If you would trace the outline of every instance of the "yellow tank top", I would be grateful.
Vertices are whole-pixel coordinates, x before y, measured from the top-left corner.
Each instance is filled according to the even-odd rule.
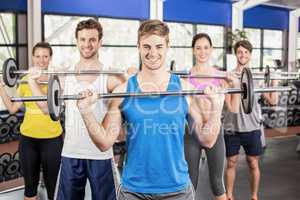
[[[62,129],[61,125],[59,121],[53,121],[48,114],[44,114],[42,111],[35,102],[24,102],[25,108],[25,113],[23,121],[20,127],[20,131],[22,135],[34,138],[46,139],[47,138],[53,138],[57,137],[62,134]],[[20,84],[17,91],[20,97],[24,96],[32,96],[32,92],[28,84]],[[42,91],[46,93],[47,91],[47,85],[42,85],[41,87]],[[26,76],[21,79],[23,80],[27,80]]]

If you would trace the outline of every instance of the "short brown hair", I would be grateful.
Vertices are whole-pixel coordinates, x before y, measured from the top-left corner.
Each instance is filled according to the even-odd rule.
[[[89,20],[84,20],[79,22],[77,25],[75,33],[76,40],[78,37],[78,32],[84,29],[96,29],[98,32],[98,36],[99,40],[101,40],[103,36],[103,31],[102,27],[100,23],[94,19],[87,19]]]
[[[50,56],[52,56],[53,52],[53,51],[49,43],[47,42],[39,42],[35,44],[32,50],[32,55],[34,56],[36,49],[41,48],[50,50],[49,51]]]
[[[146,20],[148,21],[144,21],[140,26],[138,32],[138,44],[140,41],[141,37],[145,36],[146,35],[157,35],[162,37],[166,37],[166,42],[169,43],[169,28],[166,23],[163,22],[159,20]]]
[[[251,43],[247,40],[241,40],[237,42],[236,43],[234,46],[234,50],[235,54],[237,53],[237,49],[240,47],[242,47],[246,49],[251,53],[252,53],[253,47]]]

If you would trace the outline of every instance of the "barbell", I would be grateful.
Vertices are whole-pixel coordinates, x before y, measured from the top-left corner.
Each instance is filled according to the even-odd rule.
[[[4,82],[7,86],[12,87],[16,85],[18,78],[19,80],[20,75],[27,74],[30,72],[27,70],[20,70],[17,64],[15,59],[11,58],[7,58],[3,64],[2,73],[2,77]],[[57,75],[61,76],[61,75],[65,76],[70,75],[95,75],[104,74],[117,75],[121,75],[125,73],[124,71],[120,70],[94,70],[74,71],[50,71],[44,70],[40,73],[50,75]]]
[[[18,83],[26,83],[26,81],[22,81],[18,80],[21,74],[27,74],[30,72],[27,70],[20,70],[14,58],[9,58],[3,63],[2,74],[4,83],[8,86],[11,87],[15,86]],[[265,84],[269,87],[271,80],[299,80],[300,73],[296,72],[277,72],[275,73],[283,76],[277,76],[273,77],[271,74],[269,65],[268,67],[267,65],[264,72],[252,72],[255,76],[252,78],[255,80],[264,80]],[[73,71],[49,71],[43,70],[42,74],[65,76],[70,75],[97,75],[102,74],[119,75],[123,75],[126,71],[118,70],[95,70]],[[204,74],[191,75],[186,71],[174,71],[175,62],[176,61],[172,60],[170,66],[171,71],[169,72],[179,75],[183,78],[213,78],[224,79],[226,78],[225,74],[214,75]],[[43,85],[47,82],[42,82]]]
[[[293,72],[289,74],[288,72],[278,72],[279,75],[283,75],[285,76],[281,76],[275,75],[277,76],[272,76],[269,65],[268,67],[267,65],[264,72],[251,72],[256,76],[253,76],[253,80],[264,80],[264,82],[266,86],[270,86],[271,80],[297,80],[300,78],[295,75],[298,75],[299,77],[300,74],[296,72]],[[191,75],[188,71],[172,71],[170,72],[178,75],[182,78],[208,78],[225,79],[226,77],[225,71],[224,73],[216,74],[207,74],[203,73]],[[239,79],[240,78],[241,78],[239,73],[235,73]],[[250,68],[250,70],[252,69],[254,68]]]
[[[38,101],[47,101],[49,113],[52,120],[59,120],[59,118],[64,100],[79,100],[83,98],[80,94],[70,95],[61,95],[61,88],[58,76],[55,75],[50,77],[48,85],[48,92],[47,96],[41,96],[19,97],[12,97],[10,101],[15,102]],[[248,68],[244,68],[241,74],[241,78],[240,80],[241,84],[241,88],[230,88],[221,90],[219,93],[224,94],[237,94],[241,93],[241,99],[242,105],[244,112],[248,114],[252,112],[253,105],[254,101],[254,93],[277,92],[285,91],[289,91],[293,89],[292,87],[282,87],[260,88],[254,88],[253,83],[252,73]],[[196,95],[205,95],[204,90],[184,90],[182,91],[151,92],[133,93],[101,93],[97,94],[97,99],[116,98],[123,98],[128,97],[132,98],[149,97],[173,96]]]

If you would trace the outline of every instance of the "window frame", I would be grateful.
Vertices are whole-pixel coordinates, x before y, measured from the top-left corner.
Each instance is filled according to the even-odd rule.
[[[26,39],[27,42],[25,43],[19,43],[19,34],[18,25],[19,21],[18,19],[19,15],[23,15],[27,16],[27,14],[26,12],[16,11],[1,11],[0,14],[13,14],[14,16],[14,26],[15,24],[14,30],[14,34],[15,40],[13,43],[9,44],[0,44],[0,47],[8,47],[15,48],[15,58],[17,66],[19,66],[19,49],[22,48],[26,48],[27,50],[27,55],[28,53],[28,40]],[[28,66],[28,58],[27,61],[26,65]]]

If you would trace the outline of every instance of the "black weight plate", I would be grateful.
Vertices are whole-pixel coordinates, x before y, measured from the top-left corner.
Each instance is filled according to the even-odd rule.
[[[5,140],[8,136],[10,132],[10,130],[11,129],[9,125],[10,124],[5,123],[1,123],[0,126],[0,140]]]
[[[288,101],[289,105],[294,105],[296,103],[297,99],[297,92],[296,91],[292,91],[289,96],[289,97]]]
[[[4,165],[5,166],[10,162],[12,158],[11,154],[7,153],[2,153],[4,154],[0,155],[0,164]]]
[[[15,175],[19,172],[20,168],[20,162],[16,160],[12,160],[7,166],[5,172],[6,175],[11,176],[11,175]]]
[[[18,119],[16,115],[12,114],[13,115],[9,115],[6,120],[6,124],[7,123],[12,127],[16,126],[15,125],[18,121]]]
[[[19,76],[13,72],[18,70],[18,68],[15,59],[11,58],[10,58],[6,60],[5,61],[3,64],[3,69],[2,67],[3,72],[2,77],[4,82],[8,87],[12,87],[16,85],[17,81]]]
[[[47,94],[48,102],[48,108],[50,116],[53,121],[55,121],[59,120],[62,106],[62,100],[60,99],[61,93],[61,89],[59,81],[58,76],[51,76],[48,83],[48,96]]]
[[[252,111],[253,106],[254,102],[254,90],[252,73],[251,73],[250,69],[246,68],[243,68],[241,76],[241,90],[243,91],[242,96],[242,106],[245,113],[246,114],[250,114]]]

